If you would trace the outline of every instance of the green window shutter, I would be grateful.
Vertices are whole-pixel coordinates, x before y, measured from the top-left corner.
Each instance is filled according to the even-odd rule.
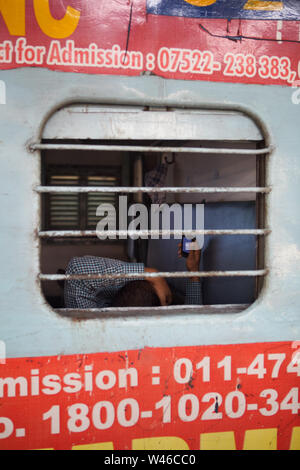
[[[80,216],[79,209],[79,194],[61,193],[59,194],[50,194],[49,207],[49,224],[52,229],[76,229],[79,225]],[[79,186],[79,176],[73,175],[64,175],[54,174],[50,176],[50,186]]]
[[[112,204],[116,209],[116,193],[88,193],[87,196],[87,229],[96,229],[97,224],[102,217],[96,215],[97,207],[101,204]],[[87,176],[87,182],[88,186],[100,187],[105,186],[107,187],[112,186],[117,186],[117,178],[114,176]]]

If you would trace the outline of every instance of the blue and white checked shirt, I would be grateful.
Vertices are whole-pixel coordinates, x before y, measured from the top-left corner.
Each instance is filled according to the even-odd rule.
[[[111,305],[111,301],[119,289],[120,289],[128,282],[132,280],[137,280],[137,278],[120,278],[116,279],[75,280],[66,281],[64,293],[66,308],[76,308],[83,309],[107,307]],[[144,273],[144,263],[130,263],[108,258],[89,256],[76,257],[71,260],[65,274],[117,274]]]
[[[202,280],[200,279],[197,281],[191,281],[190,279],[186,279],[185,284],[185,305],[201,305],[203,304],[202,293]]]
[[[65,300],[65,308],[84,309],[109,307],[115,294],[128,282],[139,279],[143,279],[142,275],[141,278],[128,278],[84,280],[69,280],[65,282],[64,296]],[[83,257],[76,257],[71,260],[66,270],[66,274],[72,274],[76,275],[83,274],[117,274],[144,273],[144,263],[131,263],[109,258],[89,256]],[[186,281],[186,289],[185,304],[191,305],[196,304],[202,304],[202,298],[201,281],[197,282]]]

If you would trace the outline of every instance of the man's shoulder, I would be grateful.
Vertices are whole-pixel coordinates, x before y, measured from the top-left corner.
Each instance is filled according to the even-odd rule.
[[[116,268],[128,264],[124,262],[116,259],[104,257],[86,255],[81,257],[73,257],[70,261],[65,272],[69,273],[79,272],[91,272],[104,270]]]
[[[82,270],[88,270],[92,268],[98,267],[104,263],[104,258],[100,257],[85,255],[87,256],[77,257],[73,257],[69,262],[66,271],[68,273],[76,271],[79,269]]]

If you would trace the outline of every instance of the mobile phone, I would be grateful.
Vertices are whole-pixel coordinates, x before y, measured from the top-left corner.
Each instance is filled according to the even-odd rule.
[[[193,240],[186,238],[188,237],[183,236],[182,238],[181,249],[181,253],[183,257],[188,257],[188,256],[190,252],[190,245],[191,243],[196,241],[196,238],[191,239]]]

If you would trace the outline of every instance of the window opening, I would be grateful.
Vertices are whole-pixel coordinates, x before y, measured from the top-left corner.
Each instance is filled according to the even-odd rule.
[[[39,234],[42,250],[42,273],[40,277],[45,297],[54,308],[64,309],[62,293],[58,294],[58,285],[73,278],[61,270],[72,257],[81,256],[108,257],[155,267],[156,271],[143,274],[145,279],[163,276],[171,287],[175,301],[167,310],[184,304],[181,282],[191,278],[194,273],[201,281],[203,291],[202,304],[188,307],[196,311],[241,311],[256,299],[261,289],[267,270],[264,264],[264,240],[269,231],[264,225],[264,211],[265,199],[270,190],[265,184],[265,160],[272,149],[266,146],[264,140],[237,140],[176,140],[172,139],[146,140],[105,140],[60,140],[48,139],[32,145],[32,150],[41,150],[42,163],[42,184],[35,189],[42,195],[43,221]],[[150,210],[153,194],[159,203],[162,194],[168,204],[195,204],[205,202],[205,226],[196,234],[203,234],[205,238],[199,271],[192,273],[174,263],[162,263],[172,243],[172,259],[174,260],[174,235],[179,235],[173,227],[164,231],[159,227],[159,239],[152,240],[153,233],[152,226],[144,231],[144,237],[133,240],[128,235],[128,227],[117,227],[109,232],[113,237],[106,240],[98,240],[96,227],[100,219],[95,210],[103,202],[111,203],[119,210],[120,196],[126,196],[129,206],[135,202],[144,203]],[[169,165],[165,186],[150,186],[145,184],[147,174],[161,162],[164,155]],[[78,279],[101,279],[114,283],[120,276],[112,272],[100,275],[95,273],[89,274],[85,273],[72,277]],[[241,290],[248,290],[246,303],[224,295],[225,290],[235,292],[234,282],[243,281],[245,285],[237,284]],[[245,260],[249,264],[236,267],[235,258],[248,251]],[[121,278],[139,279],[139,273],[126,273]],[[79,165],[70,165],[74,158],[85,161]],[[166,244],[161,243],[164,235],[169,235],[170,240],[165,240]],[[59,268],[55,260],[64,263]],[[218,289],[221,293],[219,297],[215,293]],[[141,235],[137,228],[135,235]],[[59,159],[60,165],[54,164]]]

